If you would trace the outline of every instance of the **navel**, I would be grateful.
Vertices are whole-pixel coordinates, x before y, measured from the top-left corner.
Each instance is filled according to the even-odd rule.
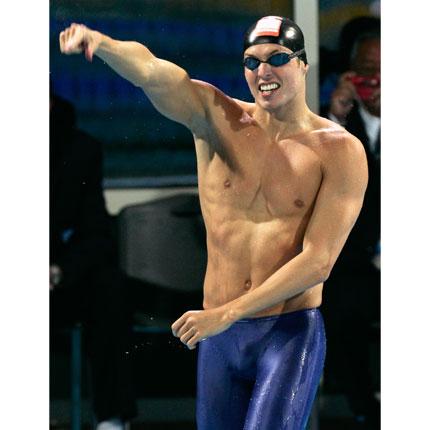
[[[247,279],[244,284],[244,288],[247,290],[251,289],[252,285],[252,281],[249,279]]]
[[[229,188],[231,185],[231,183],[229,179],[228,179],[224,181],[224,186],[225,188]]]
[[[301,200],[300,199],[296,199],[294,202],[295,206],[299,207],[300,208],[304,207],[305,203]]]

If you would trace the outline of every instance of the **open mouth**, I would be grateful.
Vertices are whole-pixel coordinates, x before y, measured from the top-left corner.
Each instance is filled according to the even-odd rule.
[[[263,93],[263,95],[267,96],[271,94],[279,88],[280,88],[280,84],[276,83],[266,83],[258,85],[258,89]]]

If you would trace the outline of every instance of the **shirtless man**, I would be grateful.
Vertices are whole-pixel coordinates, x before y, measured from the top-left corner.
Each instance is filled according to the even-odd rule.
[[[365,153],[360,142],[338,125],[311,112],[305,102],[305,80],[308,69],[302,31],[291,20],[279,17],[263,17],[246,32],[244,47],[244,73],[255,103],[246,103],[229,97],[208,83],[192,80],[182,68],[156,57],[141,43],[119,41],[75,23],[60,34],[61,51],[66,54],[84,53],[90,61],[94,53],[122,76],[143,89],[157,110],[167,117],[188,127],[194,135],[197,157],[200,201],[207,231],[208,263],[204,286],[204,310],[187,311],[172,326],[173,334],[192,350],[199,342],[197,405],[197,422],[199,430],[255,430],[304,429],[323,368],[325,353],[324,325],[318,309],[321,303],[323,286],[360,211],[367,182],[367,167]]]

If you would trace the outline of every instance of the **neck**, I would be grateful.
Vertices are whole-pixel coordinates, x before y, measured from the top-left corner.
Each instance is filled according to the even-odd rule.
[[[311,120],[314,115],[308,107],[303,97],[299,97],[299,94],[297,97],[278,109],[271,111],[266,110],[256,104],[256,106],[253,117],[259,124],[270,136],[274,140],[278,140],[293,135],[307,131],[311,128]]]

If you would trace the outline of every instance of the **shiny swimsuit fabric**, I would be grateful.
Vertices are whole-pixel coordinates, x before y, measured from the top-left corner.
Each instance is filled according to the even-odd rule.
[[[311,411],[323,369],[326,345],[323,317],[318,309],[308,309],[275,316],[240,320],[223,333],[205,340],[199,344],[198,360],[197,407],[197,422],[198,430],[304,430]]]

